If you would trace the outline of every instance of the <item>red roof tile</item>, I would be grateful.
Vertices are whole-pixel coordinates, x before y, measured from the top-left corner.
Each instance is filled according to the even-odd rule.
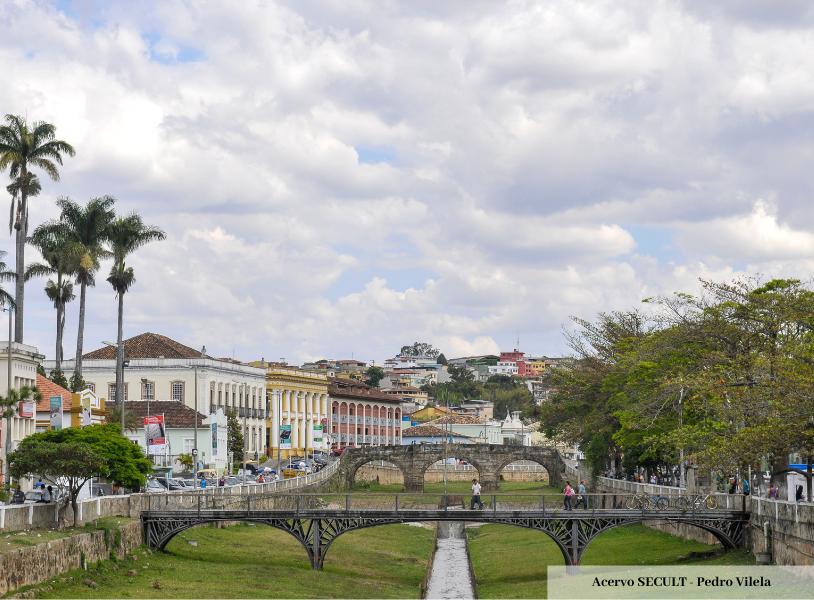
[[[390,402],[402,402],[400,398],[395,398],[383,392],[377,388],[373,387],[361,382],[342,378],[328,377],[329,383],[328,393],[332,397],[343,397],[382,400]]]
[[[408,428],[402,430],[402,438],[407,437],[435,437],[446,438],[450,436],[450,431],[431,425],[418,425]],[[471,437],[459,433],[451,432],[452,438],[457,437],[469,439]]]
[[[42,395],[42,400],[37,403],[36,411],[50,412],[50,397],[61,396],[64,411],[70,410],[72,406],[72,393],[68,390],[51,381],[37,372],[36,381],[37,387]]]
[[[191,348],[162,335],[151,333],[144,333],[124,341],[124,359],[157,358],[162,357],[167,358],[201,358],[201,351]],[[89,360],[98,359],[116,359],[116,347],[106,346],[83,355],[83,359]]]
[[[158,415],[163,414],[165,419],[165,426],[168,428],[194,428],[194,423],[193,416],[195,412],[193,408],[188,407],[180,401],[173,400],[155,401],[125,401],[125,409],[134,413],[136,417],[140,420],[147,416],[149,403],[149,415]],[[198,412],[198,425],[199,429],[203,427],[203,420],[208,417]]]

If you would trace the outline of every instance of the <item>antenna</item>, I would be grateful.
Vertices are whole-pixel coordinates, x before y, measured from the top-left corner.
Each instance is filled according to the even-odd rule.
[[[519,352],[520,346],[520,338],[519,331],[518,329],[517,336],[517,345],[516,347]]]

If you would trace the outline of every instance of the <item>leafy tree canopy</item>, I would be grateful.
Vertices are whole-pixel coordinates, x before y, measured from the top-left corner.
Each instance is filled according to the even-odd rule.
[[[244,444],[244,439],[243,430],[236,411],[233,409],[227,412],[227,442],[228,452],[233,453],[235,463],[242,462],[243,458]]]
[[[367,380],[366,378],[365,383],[374,387],[377,387],[385,375],[384,370],[378,367],[372,366],[366,370]]]
[[[434,348],[431,344],[415,342],[412,346],[403,346],[400,352],[401,356],[428,357],[435,359],[441,354],[440,350]]]

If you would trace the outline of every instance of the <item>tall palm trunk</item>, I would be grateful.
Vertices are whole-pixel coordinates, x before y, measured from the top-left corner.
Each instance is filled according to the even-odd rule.
[[[118,326],[117,349],[116,390],[116,396],[115,403],[123,409],[122,403],[124,399],[123,384],[123,367],[119,366],[123,364],[124,350],[122,343],[123,335],[123,293],[119,291],[118,304]]]
[[[21,195],[20,212],[17,220],[19,227],[16,232],[16,269],[17,275],[15,297],[16,308],[15,313],[15,324],[14,341],[18,343],[23,343],[24,294],[25,274],[25,265],[24,252],[27,235],[27,221],[26,216],[27,210],[27,194],[25,188],[20,191]],[[24,167],[22,170],[22,176],[26,176],[26,171]]]
[[[64,311],[64,307],[62,303],[58,302],[57,305],[57,317],[56,340],[55,357],[56,355],[55,365],[56,371],[61,371],[62,353],[62,340],[64,321],[63,315]]]
[[[78,333],[77,336],[77,344],[75,364],[75,373],[78,373],[81,377],[82,371],[83,336],[84,330],[85,310],[86,290],[87,284],[83,277],[81,284]]]

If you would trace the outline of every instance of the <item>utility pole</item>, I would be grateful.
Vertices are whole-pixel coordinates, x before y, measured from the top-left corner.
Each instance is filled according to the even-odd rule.
[[[679,450],[679,488],[684,487],[684,450],[682,445]],[[681,430],[683,423],[683,395],[684,391],[683,386],[680,391],[679,404],[679,430]]]
[[[193,489],[197,488],[198,455],[198,410],[199,406],[198,377],[197,364],[193,366],[195,382],[194,380],[195,405],[194,408],[194,429],[193,452]],[[206,349],[203,345],[201,352],[201,358],[205,358],[206,354]]]

